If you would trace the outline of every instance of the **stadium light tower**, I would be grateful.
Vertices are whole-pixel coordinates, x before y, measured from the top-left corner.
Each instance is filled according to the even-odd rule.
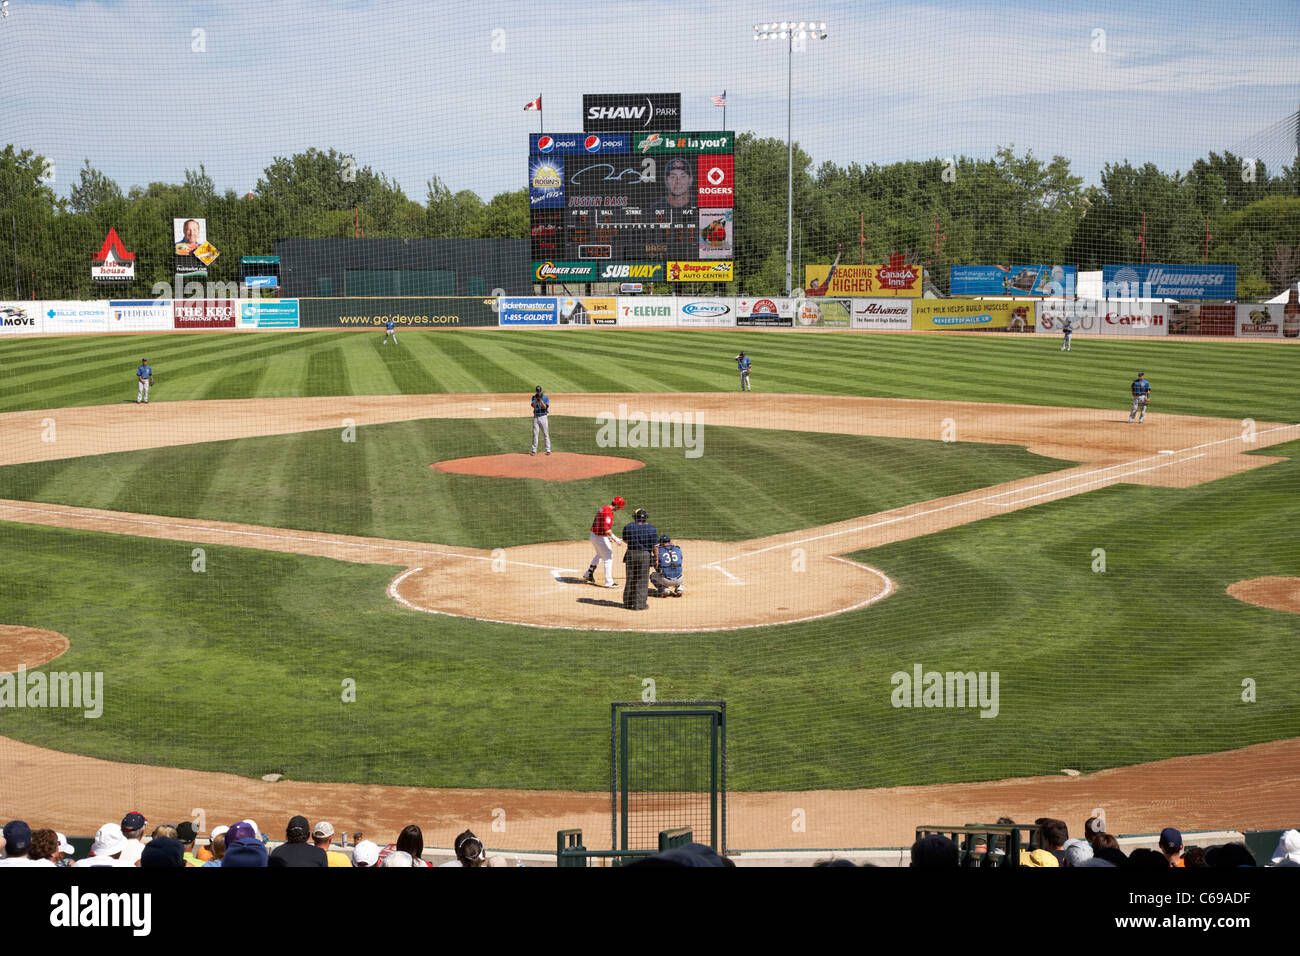
[[[754,25],[754,41],[780,40],[787,44],[787,238],[786,261],[786,296],[792,295],[792,255],[793,251],[792,206],[792,54],[797,42],[802,50],[807,40],[827,40],[826,26],[825,22],[801,21],[780,21]]]

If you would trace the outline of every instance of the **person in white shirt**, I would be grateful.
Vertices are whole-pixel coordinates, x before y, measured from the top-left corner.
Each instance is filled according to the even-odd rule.
[[[90,856],[73,863],[74,868],[134,866],[134,863],[124,863],[121,858],[127,842],[120,827],[113,823],[107,823],[100,828],[92,845]]]
[[[143,852],[145,844],[143,838],[147,820],[144,815],[136,811],[131,811],[125,815],[120,826],[121,832],[125,840],[125,845],[122,850],[120,858],[126,866],[137,866]]]
[[[32,838],[32,831],[24,821],[15,820],[6,823],[3,829],[4,845],[4,854],[0,858],[0,867],[26,867],[44,865],[53,865],[48,862],[29,859],[28,852]]]

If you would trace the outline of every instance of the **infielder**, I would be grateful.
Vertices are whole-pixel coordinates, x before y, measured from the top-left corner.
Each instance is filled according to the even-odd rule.
[[[1061,350],[1070,351],[1071,347],[1071,339],[1073,332],[1073,327],[1071,319],[1067,319],[1063,329],[1063,344]]]
[[[614,543],[623,544],[612,532],[613,512],[625,508],[625,498],[616,495],[610,505],[602,506],[597,513],[592,523],[589,538],[595,549],[595,554],[583,579],[587,583],[596,584],[594,574],[598,564],[603,562],[605,583],[603,587],[610,588],[616,587],[612,571]]]
[[[142,358],[141,362],[136,371],[138,383],[138,387],[136,403],[148,403],[148,399],[149,389],[152,382],[153,374],[146,358]]]
[[[545,438],[545,451],[546,455],[551,455],[551,447],[548,421],[549,397],[543,393],[542,387],[537,385],[531,400],[533,416],[532,444],[530,455],[536,455],[538,444],[538,434],[540,429]]]
[[[390,319],[386,322],[385,327],[386,331],[385,338],[382,344],[388,344],[390,337],[394,345],[396,344],[395,322]]]
[[[655,596],[662,597],[670,593],[677,597],[682,596],[684,585],[684,576],[682,552],[679,546],[671,544],[670,535],[664,534],[659,537],[658,562],[657,568],[651,573],[650,582],[656,589]]]
[[[742,351],[734,358],[738,366],[742,391],[751,391],[750,384],[750,371],[752,363],[749,357]]]
[[[1144,422],[1146,411],[1150,401],[1151,383],[1145,379],[1144,373],[1139,373],[1137,379],[1132,382],[1131,389],[1133,400],[1130,414],[1129,423],[1133,423],[1136,415],[1138,423]]]

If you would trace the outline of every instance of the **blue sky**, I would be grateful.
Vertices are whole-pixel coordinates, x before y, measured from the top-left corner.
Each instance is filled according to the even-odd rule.
[[[11,0],[10,17],[0,21],[0,139],[54,158],[57,190],[65,195],[85,157],[125,187],[156,180],[180,182],[185,168],[204,164],[221,190],[249,191],[273,158],[315,147],[337,149],[395,178],[411,198],[424,201],[429,176],[487,197],[525,185],[527,134],[538,130],[538,116],[521,108],[541,93],[547,132],[580,129],[582,92],[682,92],[685,129],[718,129],[723,116],[708,97],[728,91],[727,128],[785,139],[787,60],[792,74],[794,139],[817,161],[879,163],[939,156],[990,156],[999,145],[1070,158],[1074,173],[1093,183],[1107,161],[1153,162],[1167,170],[1186,169],[1195,158],[1232,147],[1300,108],[1300,4],[1293,2],[957,2],[837,2],[798,0],[447,3],[441,0]],[[793,16],[825,20],[830,38],[788,58],[783,44],[753,41],[753,23]]]

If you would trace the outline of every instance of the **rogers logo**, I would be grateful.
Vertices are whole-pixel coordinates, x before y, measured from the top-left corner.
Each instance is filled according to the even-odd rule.
[[[719,185],[725,180],[725,172],[720,168],[715,166],[710,169],[707,174],[707,178],[710,183],[715,186]]]
[[[601,144],[601,140],[599,136],[595,135],[589,135],[584,142],[584,149],[588,152],[593,153],[599,151]]]

